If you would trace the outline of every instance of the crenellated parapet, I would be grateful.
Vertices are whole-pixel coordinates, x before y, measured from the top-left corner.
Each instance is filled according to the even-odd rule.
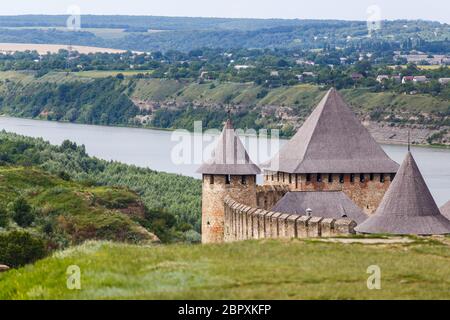
[[[224,200],[224,242],[240,241],[254,239],[278,239],[301,238],[309,238],[332,237],[355,234],[356,222],[349,219],[326,219],[318,217],[305,216],[286,214],[247,206],[236,201],[228,195]]]

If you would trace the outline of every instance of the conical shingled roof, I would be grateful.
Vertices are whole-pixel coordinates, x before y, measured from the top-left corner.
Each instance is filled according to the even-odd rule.
[[[398,169],[398,164],[391,160],[353,113],[350,108],[335,89],[330,89],[293,138],[283,146],[279,153],[270,161],[262,166],[265,170],[291,173],[395,173]]]
[[[212,157],[201,166],[197,171],[198,173],[207,174],[234,175],[257,175],[261,172],[258,166],[251,161],[247,152],[239,137],[236,135],[232,125],[231,120],[227,120],[223,130],[218,140],[217,146],[212,153]]]
[[[409,152],[375,214],[360,225],[355,230],[361,233],[384,233],[400,235],[410,234],[421,235],[429,235],[450,234],[450,221],[441,214],[425,182],[411,153]]]
[[[441,208],[440,210],[442,214],[443,215],[448,219],[450,220],[450,201],[448,202],[442,207]]]

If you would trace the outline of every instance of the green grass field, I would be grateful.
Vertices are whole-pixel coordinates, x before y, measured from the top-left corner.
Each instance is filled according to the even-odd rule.
[[[92,242],[57,253],[32,265],[0,275],[0,299],[450,299],[450,246],[436,241],[420,240],[407,244],[345,244],[292,240],[288,241],[255,241],[218,245],[188,245],[142,246],[96,242]],[[66,270],[72,264],[81,268],[81,290],[69,291],[66,286]],[[381,290],[367,290],[367,267],[377,264],[381,269]]]
[[[0,74],[0,81],[4,81],[19,82],[24,81],[28,82],[33,81],[34,77],[34,73],[30,71],[1,71]]]

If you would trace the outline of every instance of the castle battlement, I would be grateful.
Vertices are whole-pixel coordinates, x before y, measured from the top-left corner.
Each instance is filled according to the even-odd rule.
[[[280,149],[277,155],[268,162],[261,165],[264,171],[264,185],[260,186],[256,184],[257,175],[261,174],[260,168],[252,162],[243,144],[235,132],[230,119],[226,122],[216,147],[208,160],[197,171],[203,175],[202,208],[202,243],[216,243],[247,239],[297,237],[319,237],[326,235],[353,233],[353,221],[349,222],[347,228],[341,218],[349,218],[360,223],[367,218],[366,214],[372,214],[378,206],[396,173],[399,165],[391,160],[359,121],[344,100],[335,89],[330,89],[293,138]],[[237,209],[235,203],[231,207],[229,197],[239,203],[242,207]],[[246,223],[239,223],[233,219],[244,219]],[[281,213],[266,210],[283,211]],[[333,196],[326,192],[334,192]],[[251,220],[251,226],[246,225]],[[359,208],[352,207],[353,203]],[[301,216],[308,214],[312,217]],[[300,192],[304,194],[292,195]]]
[[[354,234],[356,225],[361,224],[356,230],[369,233],[395,230],[394,234],[450,234],[450,221],[442,216],[410,156],[409,162],[414,169],[409,175],[411,179],[403,177],[405,170],[400,170],[400,177],[396,177],[399,165],[387,155],[353,113],[348,105],[335,89],[331,88],[292,139],[283,146],[275,157],[263,164],[264,185],[260,186],[256,183],[260,168],[252,162],[246,150],[233,128],[231,121],[227,121],[211,158],[201,166],[198,172],[203,174],[202,215],[202,243],[218,243],[251,239],[331,237]]]
[[[232,197],[228,196],[224,200],[224,219],[225,223],[224,238],[224,242],[230,242],[254,239],[279,239],[302,238],[314,238],[342,236],[355,234],[356,222],[348,218],[338,219],[305,216],[268,211],[263,209],[248,206],[236,201]]]

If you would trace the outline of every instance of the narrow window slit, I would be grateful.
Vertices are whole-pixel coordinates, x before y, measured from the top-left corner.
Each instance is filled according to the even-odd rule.
[[[317,176],[317,182],[322,182],[322,174],[318,173]]]

